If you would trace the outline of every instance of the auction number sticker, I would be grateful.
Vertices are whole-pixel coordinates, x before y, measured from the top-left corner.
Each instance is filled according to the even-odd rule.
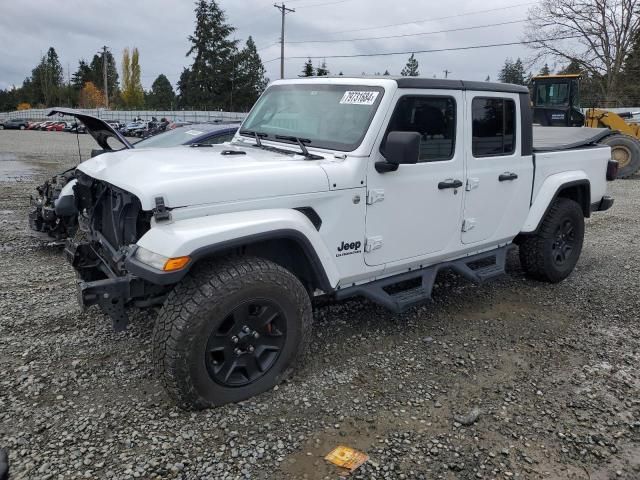
[[[380,92],[374,91],[346,91],[341,99],[340,104],[363,105],[373,105],[376,99]]]

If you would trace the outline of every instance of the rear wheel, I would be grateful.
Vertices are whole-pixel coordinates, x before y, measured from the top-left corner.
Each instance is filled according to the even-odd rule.
[[[296,359],[306,346],[311,332],[311,306],[309,297],[303,286],[295,276],[275,263],[263,259],[247,257],[235,257],[216,263],[206,263],[196,266],[168,297],[157,320],[153,337],[153,354],[156,371],[170,396],[184,409],[200,409],[243,400],[270,389],[289,375]]]
[[[554,202],[547,213],[538,232],[533,235],[527,236],[520,245],[519,250],[521,264],[527,275],[535,279],[552,283],[556,283],[566,278],[573,270],[579,258],[583,244],[584,232],[584,219],[582,209],[578,203],[566,198],[558,198]]]
[[[21,130],[25,130],[25,126],[24,125],[20,125],[19,129]]]
[[[621,134],[613,134],[603,139],[602,143],[611,147],[613,160],[617,161],[619,165],[618,178],[625,178],[630,176],[640,170],[640,141],[630,136]]]

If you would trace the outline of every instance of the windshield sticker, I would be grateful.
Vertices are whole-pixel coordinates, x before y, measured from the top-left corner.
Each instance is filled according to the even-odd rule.
[[[203,133],[202,131],[193,130],[189,130],[185,132],[188,135],[190,135],[194,136],[199,135]]]
[[[340,104],[363,105],[373,105],[379,93],[380,92],[374,91],[346,91],[340,101]]]

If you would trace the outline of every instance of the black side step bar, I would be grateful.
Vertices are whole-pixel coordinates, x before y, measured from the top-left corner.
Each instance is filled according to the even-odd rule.
[[[491,251],[455,260],[444,262],[424,268],[377,280],[367,284],[348,287],[335,292],[336,299],[340,300],[354,296],[362,296],[385,307],[395,313],[401,313],[412,307],[430,300],[434,283],[438,273],[442,269],[449,268],[471,281],[481,284],[505,273],[506,256],[510,246],[505,246]],[[385,288],[410,280],[421,278],[421,282],[419,286],[393,293],[388,293]],[[473,269],[472,264],[487,260],[495,260],[491,264]]]

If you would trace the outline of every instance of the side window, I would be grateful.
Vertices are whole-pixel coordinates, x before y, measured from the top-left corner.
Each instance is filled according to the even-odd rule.
[[[512,99],[476,97],[472,101],[472,152],[474,157],[499,156],[512,154],[515,150],[515,103]]]
[[[419,162],[428,162],[448,160],[452,158],[454,153],[456,122],[456,101],[451,97],[421,96],[404,96],[398,101],[388,127],[387,134],[392,131],[403,131],[416,132],[421,135],[421,144]],[[380,148],[383,154],[386,141],[386,135]]]
[[[206,139],[198,143],[208,145],[217,144],[221,144],[229,141],[233,138],[235,133],[228,133],[228,134],[213,136]]]

